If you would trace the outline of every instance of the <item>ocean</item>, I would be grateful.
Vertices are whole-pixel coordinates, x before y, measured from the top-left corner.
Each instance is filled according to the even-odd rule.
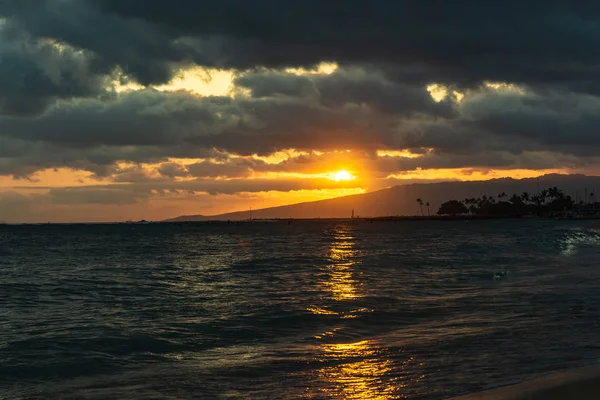
[[[343,221],[260,223],[45,225],[0,226],[0,399],[441,399],[517,382],[562,369],[597,363],[600,353],[600,234],[589,221],[500,220],[496,221],[420,221],[388,222]]]

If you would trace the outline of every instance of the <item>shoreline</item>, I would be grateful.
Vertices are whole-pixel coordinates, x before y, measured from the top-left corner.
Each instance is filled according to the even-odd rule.
[[[243,223],[278,222],[282,223],[295,222],[325,222],[329,221],[360,222],[386,222],[409,221],[475,221],[498,220],[555,220],[574,221],[598,219],[598,218],[559,219],[548,216],[530,216],[508,215],[433,215],[429,216],[393,216],[363,217],[347,218],[343,217],[337,218],[270,218],[236,219],[227,220],[219,219],[193,220],[175,220],[157,221],[153,223],[163,223],[167,224],[174,223]]]
[[[593,400],[600,399],[600,364],[583,367],[570,369],[553,373],[516,384],[501,387],[480,392],[450,398],[446,400]]]
[[[126,221],[102,222],[52,222],[30,223],[10,223],[0,224],[0,228],[4,227],[15,226],[87,225],[158,225],[201,224],[242,224],[253,223],[257,224],[266,223],[283,223],[288,224],[292,223],[315,222],[343,222],[362,223],[385,222],[451,221],[481,221],[504,220],[539,221],[588,221],[599,220],[600,218],[554,218],[547,216],[491,215],[435,215],[430,216],[395,216],[365,217],[345,218],[347,217],[331,218],[270,218],[236,219],[227,220],[219,219],[191,220]]]

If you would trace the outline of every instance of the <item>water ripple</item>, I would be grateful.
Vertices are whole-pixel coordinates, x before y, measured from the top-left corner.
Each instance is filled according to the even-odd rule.
[[[496,221],[465,224],[444,222],[394,223],[364,223],[353,221],[282,224],[187,224],[130,226],[126,225],[56,225],[0,227],[0,395],[13,399],[83,398],[88,399],[123,398],[135,399],[252,398],[436,399],[513,382],[548,371],[595,362],[600,352],[595,340],[600,332],[600,271],[597,267],[600,233],[571,222]]]

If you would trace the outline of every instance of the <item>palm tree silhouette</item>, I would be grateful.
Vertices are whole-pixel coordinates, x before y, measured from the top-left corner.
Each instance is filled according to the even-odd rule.
[[[428,202],[426,202],[427,212],[428,210],[428,216],[431,216],[430,211],[430,203]]]
[[[417,198],[417,200],[416,200],[419,205],[420,210],[421,214],[421,216],[425,215],[423,213],[423,200],[421,198]]]
[[[542,204],[545,204],[548,197],[549,191],[546,189],[545,189],[540,192],[540,200]]]
[[[562,199],[564,198],[564,194],[558,187],[554,186],[554,187],[548,189],[547,194],[548,192],[548,197],[552,200],[558,199]]]

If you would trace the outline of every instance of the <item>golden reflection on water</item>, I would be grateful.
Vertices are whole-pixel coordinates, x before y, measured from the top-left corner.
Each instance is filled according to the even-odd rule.
[[[384,349],[377,346],[372,341],[365,340],[354,343],[334,344],[326,344],[322,345],[323,357],[320,361],[333,365],[320,369],[318,374],[322,382],[318,390],[328,398],[351,399],[370,399],[374,400],[396,398],[401,398],[401,391],[404,386],[393,374],[393,362],[387,359]]]
[[[355,248],[355,242],[356,238],[351,226],[342,225],[335,228],[333,232],[333,242],[329,251],[328,258],[330,262],[327,268],[328,272],[328,279],[322,283],[330,291],[334,300],[339,301],[351,300],[360,297],[357,287],[357,282],[354,276],[353,266],[355,265],[355,258],[358,252]]]
[[[405,385],[398,381],[398,375],[393,371],[404,367],[397,364],[388,357],[388,350],[378,346],[375,341],[365,340],[349,343],[323,343],[324,341],[333,342],[342,329],[343,324],[314,336],[322,343],[318,347],[320,354],[313,360],[324,366],[315,371],[317,380],[307,390],[307,398],[321,397],[341,399],[370,399],[375,400],[401,397],[400,392]],[[355,270],[358,253],[355,234],[351,225],[339,225],[331,232],[333,240],[326,256],[329,262],[323,271],[323,279],[320,284],[321,288],[331,295],[319,305],[312,305],[306,309],[315,314],[327,316],[336,315],[342,320],[350,318],[356,318],[361,314],[372,311],[361,307],[348,311],[348,305],[364,296],[364,289],[361,284],[360,277]]]
[[[341,309],[335,310],[329,309],[334,305],[330,304],[329,307],[323,304],[319,305],[311,305],[306,309],[316,315],[340,315],[340,317],[345,319],[356,318],[358,313],[368,312],[371,311],[364,308],[360,308],[353,310],[344,309],[343,303],[363,297],[360,289],[361,285],[354,270],[359,251],[355,247],[356,237],[351,225],[338,225],[331,230],[332,242],[325,255],[328,262],[326,266],[320,271],[323,278],[319,283],[320,288],[325,292],[329,294],[328,298],[340,303]]]

